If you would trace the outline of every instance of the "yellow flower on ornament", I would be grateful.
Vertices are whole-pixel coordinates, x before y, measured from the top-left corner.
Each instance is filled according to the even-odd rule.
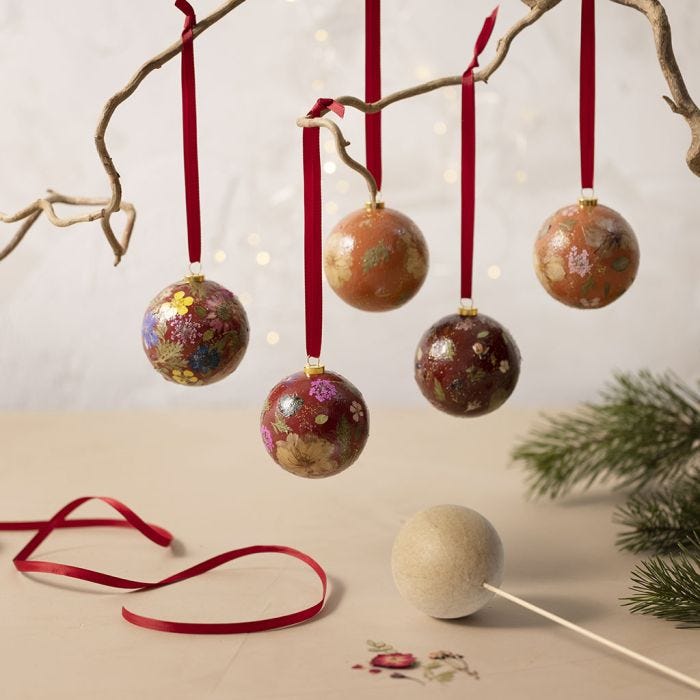
[[[186,370],[182,371],[175,368],[172,372],[172,377],[173,381],[183,385],[198,383],[198,379],[191,370]]]
[[[183,316],[187,314],[191,305],[193,304],[194,300],[192,296],[185,296],[185,291],[178,291],[173,296],[171,300],[167,303],[178,315]]]
[[[337,469],[337,462],[333,459],[334,445],[328,441],[313,435],[309,435],[305,437],[294,433],[289,433],[284,440],[277,441],[276,460],[286,469],[295,474],[303,476],[322,476]]]

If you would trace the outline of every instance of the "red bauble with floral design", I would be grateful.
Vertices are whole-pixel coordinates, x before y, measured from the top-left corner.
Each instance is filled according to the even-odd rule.
[[[332,231],[325,245],[324,264],[325,274],[333,290],[346,302],[356,308],[368,311],[384,311],[398,308],[412,298],[422,286],[427,274],[429,254],[425,240],[420,230],[412,220],[397,210],[386,208],[379,202],[376,208],[369,206],[351,213],[340,221]]]
[[[422,337],[417,348],[415,360],[415,379],[422,393],[433,406],[449,414],[468,417],[479,416],[495,410],[505,402],[516,386],[520,369],[520,353],[510,333],[495,320],[481,313],[472,316],[456,314],[446,316],[430,327]]]
[[[144,316],[142,331],[143,346],[150,363],[165,379],[187,386],[205,385],[221,380],[236,369],[244,355],[248,344],[249,328],[245,310],[233,293],[222,286],[199,275],[192,275],[162,290],[150,303]]]
[[[634,232],[626,220],[617,212],[592,200],[583,200],[577,205],[570,205],[555,212],[544,224],[535,242],[534,257],[535,268],[538,278],[545,289],[552,297],[567,305],[579,308],[596,308],[606,306],[618,298],[630,287],[636,276],[639,264],[639,247]]]
[[[360,391],[339,374],[312,368],[310,372],[298,372],[279,382],[268,395],[261,414],[261,434],[265,447],[275,462],[292,474],[309,478],[321,478],[335,475],[350,466],[359,456],[368,438],[369,426],[368,410]]]

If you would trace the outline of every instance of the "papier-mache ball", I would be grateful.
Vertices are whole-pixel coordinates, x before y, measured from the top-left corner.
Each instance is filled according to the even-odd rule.
[[[325,245],[324,262],[325,273],[331,287],[339,297],[352,306],[365,311],[385,311],[395,309],[403,305],[419,291],[427,275],[429,254],[424,237],[417,225],[407,216],[396,210],[384,207],[381,202],[374,208],[369,206],[351,213],[341,220],[332,231]]]
[[[487,604],[494,594],[483,587],[484,582],[498,587],[502,581],[504,560],[502,543],[496,530],[486,518],[472,509],[457,505],[438,505],[419,512],[403,525],[394,542],[391,558],[393,578],[402,598],[422,612],[436,618],[457,618],[472,614]]]
[[[235,295],[224,287],[199,275],[190,275],[183,280],[165,288],[150,302],[143,318],[142,333],[143,348],[153,367],[167,380],[186,386],[199,386],[214,383],[226,377],[238,367],[246,351],[249,335],[248,319],[245,310]]]
[[[638,271],[640,254],[637,239],[629,223],[616,211],[591,200],[582,199],[580,203],[561,208],[545,221],[536,239],[534,250],[534,263],[537,276],[543,287],[552,297],[569,306],[583,309],[604,307],[619,298],[632,284]]]

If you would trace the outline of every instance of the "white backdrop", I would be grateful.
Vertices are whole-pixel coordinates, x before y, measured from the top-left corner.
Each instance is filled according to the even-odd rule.
[[[97,223],[57,230],[41,219],[18,249],[0,265],[0,409],[39,409],[259,405],[274,382],[303,365],[301,134],[294,121],[320,96],[363,93],[363,2],[359,0],[249,0],[197,41],[198,90],[205,272],[242,296],[252,326],[247,357],[234,375],[212,388],[184,388],[167,383],[152,371],[140,347],[140,321],[149,298],[184,272],[186,258],[179,108],[179,59],[150,75],[114,119],[107,138],[128,199],[137,205],[138,218],[130,251],[117,269]],[[504,64],[487,86],[478,85],[478,157],[476,283],[478,307],[510,328],[522,351],[523,369],[512,403],[559,406],[591,397],[613,369],[672,368],[688,380],[699,372],[700,182],[685,168],[688,128],[660,99],[665,90],[645,17],[610,2],[598,1],[598,53],[597,188],[600,199],[621,212],[635,227],[643,253],[638,280],[626,295],[607,309],[584,312],[558,305],[540,288],[531,266],[531,246],[545,216],[578,197],[578,1],[567,0],[517,38]],[[183,18],[170,2],[0,1],[0,153],[0,211],[11,212],[27,204],[49,187],[68,194],[102,196],[109,190],[91,140],[102,104],[144,61],[178,38]],[[451,182],[459,157],[459,93],[454,87],[391,106],[384,116],[385,199],[420,224],[431,248],[431,273],[421,293],[401,311],[371,316],[345,306],[326,286],[325,363],[360,386],[370,404],[423,404],[412,377],[412,357],[418,337],[434,320],[455,310],[458,292],[458,182]],[[385,0],[383,7],[383,68],[385,92],[463,70],[482,20],[494,0],[468,2]],[[700,6],[696,0],[667,1],[677,56],[692,94],[700,100]],[[324,175],[326,232],[340,216],[365,202],[364,183],[324,147],[324,159],[335,172]],[[349,109],[343,124],[355,156],[364,156],[362,115]],[[503,0],[496,36],[527,10],[517,0]],[[195,2],[200,18],[217,5],[214,0]],[[8,241],[14,227],[3,226],[0,235]],[[494,265],[502,274],[494,280],[486,272]],[[493,54],[495,40],[484,55],[484,64]]]

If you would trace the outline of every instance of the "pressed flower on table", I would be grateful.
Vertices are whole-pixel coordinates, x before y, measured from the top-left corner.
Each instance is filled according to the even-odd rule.
[[[415,665],[417,660],[413,654],[407,653],[400,653],[397,652],[393,653],[378,654],[369,662],[374,666],[386,668],[409,668]]]

